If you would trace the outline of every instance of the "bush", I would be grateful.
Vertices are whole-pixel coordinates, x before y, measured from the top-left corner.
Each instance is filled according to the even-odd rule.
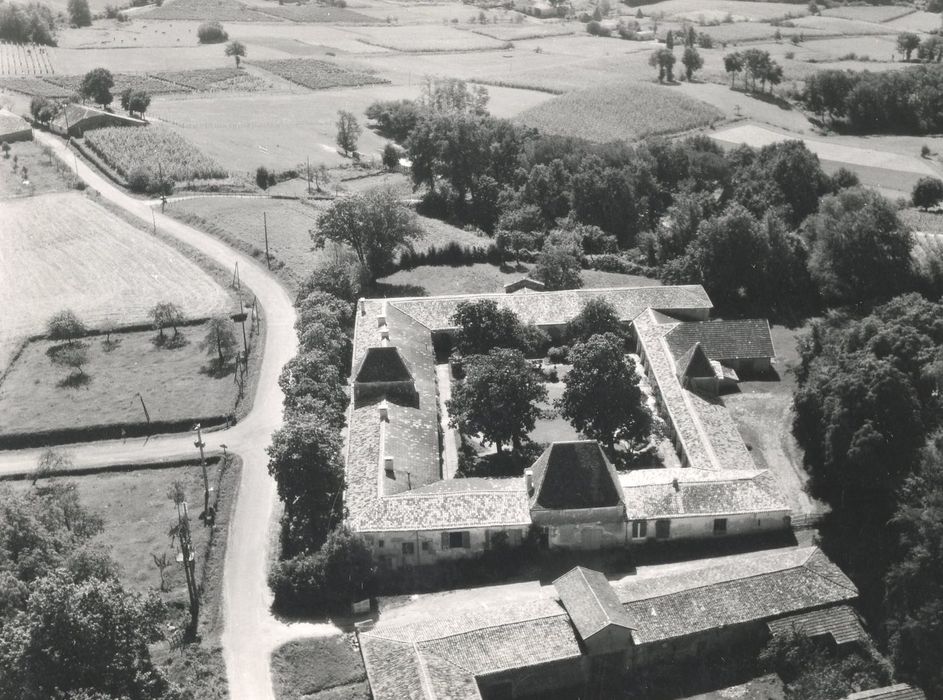
[[[228,34],[224,29],[221,23],[217,21],[210,21],[200,24],[197,31],[199,43],[204,44],[212,44],[225,42],[229,39]]]
[[[129,172],[127,180],[128,187],[132,192],[139,193],[146,193],[151,187],[151,179],[149,171],[142,166],[137,166]]]
[[[914,206],[925,209],[938,205],[943,199],[943,181],[937,178],[931,177],[923,177],[915,185],[912,192],[912,199]]]
[[[399,269],[411,269],[423,265],[445,265],[454,266],[469,265],[486,262],[497,264],[500,260],[500,254],[493,242],[486,247],[474,246],[464,246],[455,241],[451,241],[440,248],[434,245],[421,252],[406,251],[401,254],[398,263]]]
[[[587,32],[592,36],[609,37],[611,34],[611,30],[603,25],[597,20],[593,20],[587,23],[586,28]]]
[[[398,168],[400,159],[399,153],[396,147],[391,143],[387,143],[382,153],[382,163],[388,170],[393,171]]]
[[[552,346],[547,351],[547,358],[551,363],[558,364],[562,364],[566,363],[568,352],[568,348],[564,346]]]
[[[557,369],[554,367],[545,368],[547,367],[541,369],[542,376],[545,380],[550,383],[559,383],[559,377]]]
[[[259,166],[256,171],[256,183],[260,188],[264,190],[276,184],[276,177],[274,172],[270,172],[265,166]]]

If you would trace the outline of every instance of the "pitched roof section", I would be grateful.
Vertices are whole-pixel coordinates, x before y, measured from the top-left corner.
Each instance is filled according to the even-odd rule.
[[[578,566],[552,582],[562,603],[582,639],[586,640],[612,624],[628,630],[634,629],[628,615],[605,576],[600,572]]]
[[[768,625],[770,632],[774,637],[794,632],[799,633],[812,637],[831,635],[836,644],[841,645],[857,641],[867,640],[867,635],[862,626],[856,613],[848,606],[837,606],[829,608],[793,615],[770,621]]]
[[[614,507],[621,504],[621,490],[615,470],[606,458],[596,441],[553,442],[532,466],[534,490],[531,500],[532,508],[558,510]]]
[[[754,358],[771,358],[775,356],[768,320],[763,319],[744,319],[740,320],[717,320],[698,322],[680,322],[665,336],[675,358],[681,357],[694,343],[700,343],[709,358],[716,360],[730,360]]]
[[[713,368],[707,355],[700,344],[696,342],[682,356],[677,364],[678,378],[683,383],[683,378],[712,378],[716,376]]]
[[[927,700],[924,691],[904,683],[881,688],[857,692],[847,696],[843,700]]]
[[[378,383],[412,381],[413,377],[397,347],[392,346],[368,348],[361,361],[355,376],[355,383]]]

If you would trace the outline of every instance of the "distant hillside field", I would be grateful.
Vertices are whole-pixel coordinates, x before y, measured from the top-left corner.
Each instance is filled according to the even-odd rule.
[[[524,112],[519,117],[520,121],[543,132],[583,138],[603,142],[618,139],[632,140],[654,135],[675,133],[706,126],[723,118],[722,113],[714,107],[681,94],[669,86],[640,83],[630,83],[597,87],[571,93],[550,100]]]

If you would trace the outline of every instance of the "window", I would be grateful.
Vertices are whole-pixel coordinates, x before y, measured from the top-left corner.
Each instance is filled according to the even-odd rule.
[[[384,548],[385,544],[385,542],[383,539],[379,539],[378,542],[378,548]]]
[[[430,551],[431,547],[431,542],[427,541],[429,540],[426,540],[422,541],[421,546],[422,551],[426,552]]]
[[[470,533],[467,531],[458,531],[456,532],[448,532],[442,533],[441,549],[451,549],[470,548]]]
[[[642,539],[647,537],[647,520],[636,520],[632,522],[632,539]]]
[[[415,542],[402,542],[402,551],[403,555],[415,555]]]
[[[656,538],[661,539],[666,539],[670,538],[670,528],[671,520],[656,520]]]
[[[722,535],[726,534],[727,530],[727,518],[718,518],[714,519],[713,528],[713,533],[716,535]]]

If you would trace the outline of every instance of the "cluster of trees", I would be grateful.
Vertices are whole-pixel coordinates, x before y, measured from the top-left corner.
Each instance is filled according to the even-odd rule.
[[[868,618],[884,630],[899,675],[924,687],[932,698],[943,692],[942,656],[943,630],[939,623],[943,602],[943,558],[939,546],[943,525],[943,462],[941,458],[943,413],[943,305],[911,293],[875,307],[869,315],[858,318],[835,312],[813,325],[810,335],[801,344],[793,431],[805,455],[812,493],[828,502],[833,510],[823,527],[823,545],[858,584]]]
[[[745,49],[747,50],[730,53],[724,56],[724,64],[725,70],[731,77],[731,89],[735,86],[736,76],[742,75],[744,90],[756,92],[759,84],[760,91],[765,92],[767,84],[772,88],[783,81],[783,67],[770,57],[769,52],[758,49]]]
[[[602,299],[589,300],[580,313],[567,326],[563,336],[571,348],[549,348],[550,337],[536,326],[523,324],[514,312],[490,300],[459,303],[451,321],[457,328],[455,343],[465,375],[464,381],[456,385],[447,404],[451,425],[464,436],[479,436],[487,443],[494,443],[500,455],[505,445],[511,444],[514,452],[519,452],[542,413],[539,404],[548,398],[544,379],[526,357],[568,356],[571,366],[563,394],[556,407],[579,432],[610,447],[619,441],[637,442],[649,437],[651,418],[639,389],[636,365],[625,354],[625,337],[615,309]]]
[[[674,53],[674,33],[669,30],[666,36],[665,47],[656,50],[649,56],[649,64],[658,69],[658,82],[674,82],[674,76],[673,72],[676,59]],[[685,70],[685,76],[688,81],[692,80],[695,72],[703,67],[703,60],[697,49],[697,44],[703,44],[704,40],[699,40],[692,26],[686,32],[680,32],[684,45],[681,62]]]
[[[68,0],[67,9],[71,25],[75,27],[85,27],[92,25],[92,15],[88,4],[88,0]]]
[[[832,122],[862,133],[937,133],[943,130],[943,114],[938,106],[943,97],[943,67],[936,65],[925,65],[882,73],[845,71],[833,69],[819,71],[808,78],[800,99],[808,109]],[[938,50],[943,51],[943,43]]]
[[[47,98],[39,96],[33,96],[30,102],[30,113],[33,119],[37,122],[44,125],[48,125],[53,118],[55,118],[62,108],[61,104]]]
[[[281,534],[282,556],[269,575],[278,609],[315,612],[337,611],[370,594],[373,576],[372,554],[363,539],[342,526],[344,475],[340,436],[345,424],[349,398],[344,379],[351,364],[351,337],[354,319],[354,301],[360,292],[356,267],[341,258],[316,268],[296,299],[299,352],[283,369],[278,381],[285,397],[285,424],[273,434],[269,449],[269,471],[275,479],[280,500],[284,505]]]
[[[82,99],[89,99],[105,108],[113,102],[114,98],[112,91],[115,84],[113,74],[106,68],[96,68],[86,73],[80,83],[78,92]],[[144,89],[136,89],[128,87],[121,92],[119,96],[121,107],[132,115],[143,117],[151,102],[151,97]],[[47,101],[39,104],[48,107],[52,104]],[[42,121],[38,114],[32,115]]]
[[[166,609],[156,593],[140,594],[126,591],[117,577],[118,567],[106,550],[91,541],[102,531],[102,520],[83,509],[74,486],[56,483],[22,492],[0,487],[0,697],[33,700],[49,698],[84,700],[91,698],[135,698],[139,700],[176,700],[182,696],[152,663],[148,646],[162,639]]]
[[[41,45],[56,46],[55,32],[56,28],[55,16],[50,8],[44,4],[36,2],[31,2],[24,5],[10,1],[0,3],[0,40],[13,43],[33,43]]]
[[[120,103],[122,108],[132,116],[136,114],[142,119],[151,102],[151,96],[143,89],[134,89],[129,87],[120,92]]]
[[[917,51],[917,56],[920,61],[933,62],[940,62],[943,58],[943,38],[936,34],[927,35],[922,40],[920,35],[910,32],[905,32],[897,36],[897,50],[905,56],[905,61],[911,61],[914,51]]]

